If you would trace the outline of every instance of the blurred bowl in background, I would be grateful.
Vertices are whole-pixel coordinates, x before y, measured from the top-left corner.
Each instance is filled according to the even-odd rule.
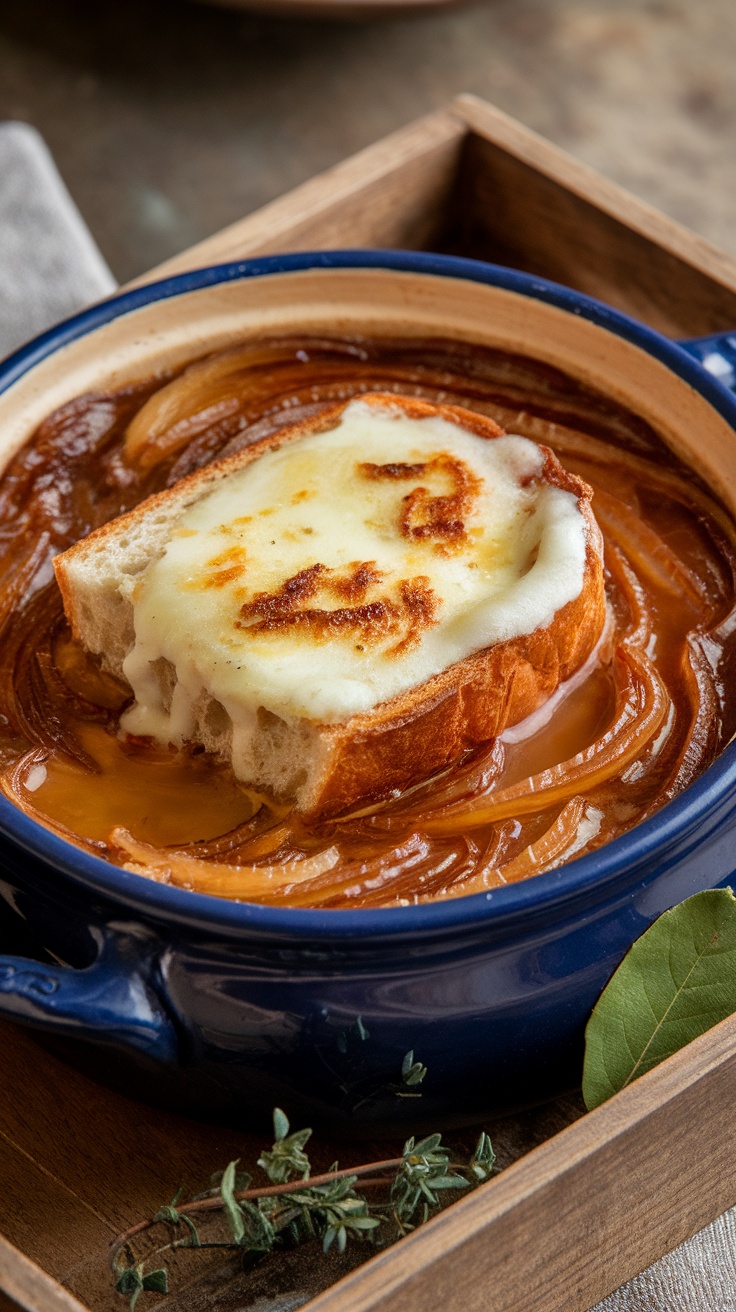
[[[357,21],[385,17],[399,17],[438,9],[455,8],[468,3],[468,0],[197,0],[221,8],[235,9],[277,17]]]

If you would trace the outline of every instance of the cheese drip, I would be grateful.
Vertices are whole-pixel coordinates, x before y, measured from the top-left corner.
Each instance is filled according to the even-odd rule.
[[[192,738],[204,697],[215,699],[240,735],[265,711],[286,721],[339,722],[420,684],[473,652],[549,625],[558,610],[581,594],[586,556],[586,524],[574,495],[543,481],[544,454],[534,442],[516,435],[485,439],[439,416],[415,418],[394,407],[353,400],[333,428],[282,445],[228,476],[178,518],[162,556],[121,586],[134,608],[135,643],[123,666],[136,700],[120,721],[124,732],[180,746]]]

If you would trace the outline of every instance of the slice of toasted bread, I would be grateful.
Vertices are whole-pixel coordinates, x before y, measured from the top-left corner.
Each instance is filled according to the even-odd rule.
[[[590,508],[590,488],[564,471],[550,450],[506,433],[477,412],[392,395],[372,394],[328,409],[206,468],[91,534],[53,561],[74,638],[132,686],[136,701],[120,720],[123,732],[184,747],[196,745],[231,763],[237,778],[289,801],[310,816],[336,815],[414,784],[528,716],[583,664],[602,632],[605,614],[601,538]]]

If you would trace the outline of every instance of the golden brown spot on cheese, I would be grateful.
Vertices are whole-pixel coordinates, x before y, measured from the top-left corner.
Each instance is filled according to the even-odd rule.
[[[427,469],[427,462],[413,463],[388,463],[380,465],[369,462],[364,462],[359,465],[360,471],[367,477],[378,480],[402,480],[408,478],[423,476]]]
[[[392,650],[392,654],[400,655],[417,645],[421,638],[421,631],[437,622],[435,618],[438,600],[426,576],[417,576],[407,580],[401,580],[398,587],[400,612],[405,620],[405,631],[403,637]]]
[[[354,562],[348,569],[347,575],[342,577],[338,576],[330,579],[327,585],[329,591],[339,598],[355,603],[364,601],[370,588],[381,581],[383,577],[382,572],[377,569],[375,562]]]
[[[197,530],[195,529],[184,527],[180,527],[173,530],[172,535],[179,538],[190,538],[197,535]]]
[[[426,575],[400,580],[391,593],[368,600],[368,593],[383,581],[383,575],[374,562],[354,562],[343,572],[318,563],[308,567],[287,579],[272,593],[260,592],[241,606],[236,627],[252,633],[282,632],[289,629],[305,630],[316,642],[343,635],[361,638],[360,650],[387,637],[397,639],[387,654],[401,655],[420,641],[423,630],[435,623],[439,603]],[[316,599],[320,593],[352,604],[329,607],[303,604]]]
[[[467,543],[466,519],[471,512],[482,487],[482,482],[459,457],[440,452],[426,461],[413,464],[389,463],[381,465],[364,462],[357,467],[364,476],[371,479],[396,481],[416,478],[437,477],[449,485],[449,491],[438,493],[423,485],[417,487],[403,497],[400,513],[399,524],[402,535],[410,540],[433,540],[437,549],[442,551]]]
[[[242,604],[240,611],[240,619],[235,626],[240,628],[249,627],[245,622],[251,620],[259,620],[265,625],[282,620],[297,610],[301,602],[311,599],[317,591],[321,577],[325,574],[327,567],[321,564],[313,564],[285,580],[274,593],[258,592],[250,602]],[[259,626],[254,624],[253,629],[258,630]]]
[[[202,576],[189,580],[186,586],[191,589],[204,590],[211,588],[221,588],[235,581],[242,576],[246,568],[247,554],[245,548],[235,544],[207,561]]]

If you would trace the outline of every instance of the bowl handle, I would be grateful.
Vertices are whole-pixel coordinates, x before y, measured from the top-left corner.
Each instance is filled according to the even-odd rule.
[[[106,928],[94,933],[101,936],[100,954],[91,966],[79,969],[38,962],[31,959],[0,954],[0,1017],[19,1020],[50,1033],[135,1049],[159,1061],[175,1061],[178,1054],[178,1041],[174,1024],[162,1005],[151,981],[155,968],[147,937]]]
[[[705,337],[680,341],[679,345],[695,357],[702,366],[726,386],[736,391],[736,332],[709,335]]]

